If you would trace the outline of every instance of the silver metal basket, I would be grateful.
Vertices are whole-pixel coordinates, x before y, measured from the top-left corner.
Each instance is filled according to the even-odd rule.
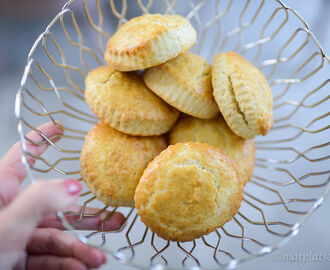
[[[116,28],[130,18],[146,13],[177,13],[187,17],[198,31],[198,41],[192,51],[211,61],[214,55],[223,51],[233,50],[237,51],[262,70],[271,85],[274,98],[274,125],[268,136],[256,138],[257,156],[254,174],[244,191],[244,198],[241,208],[232,221],[205,237],[186,243],[165,241],[151,232],[140,221],[135,209],[127,208],[112,208],[101,204],[86,187],[81,196],[82,209],[78,212],[58,213],[65,227],[73,231],[83,241],[99,247],[121,262],[144,269],[208,269],[233,268],[241,262],[273,251],[296,235],[306,218],[321,205],[330,188],[329,163],[329,61],[307,24],[297,12],[277,0],[253,0],[239,1],[227,0],[177,1],[109,0],[71,0],[66,3],[61,11],[38,38],[31,49],[16,100],[16,113],[18,129],[24,150],[23,160],[32,182],[38,177],[66,175],[81,179],[79,158],[85,135],[97,120],[84,101],[84,79],[88,71],[104,63],[103,55],[106,42]],[[127,226],[115,231],[104,231],[103,225],[99,231],[86,232],[74,230],[75,226],[84,219],[102,215],[104,223],[117,210],[125,214]],[[59,119],[63,123],[64,134],[59,142],[55,143],[35,127],[49,120],[54,122]],[[27,143],[40,144],[25,138],[25,133],[35,129],[44,139],[43,143],[49,143],[50,147],[40,158],[28,152]],[[85,206],[100,206],[100,211],[94,214],[85,214]],[[66,218],[67,214],[76,216],[76,223],[70,224]],[[32,156],[38,160],[34,166],[29,166],[28,159]]]

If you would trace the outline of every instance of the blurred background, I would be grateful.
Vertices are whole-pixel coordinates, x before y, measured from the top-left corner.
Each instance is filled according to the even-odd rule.
[[[34,41],[54,16],[58,13],[65,2],[64,0],[51,1],[39,0],[0,0],[0,7],[0,121],[1,125],[0,132],[0,154],[3,155],[13,143],[18,140],[14,114],[14,105],[15,95],[19,86],[22,74],[25,66],[28,53]],[[317,252],[330,255],[330,199],[328,198],[322,207],[315,212],[306,222],[297,236],[274,254],[281,254],[289,253],[294,254],[313,252]],[[330,21],[329,17],[330,7],[330,0],[284,0],[283,2],[297,10],[308,23],[312,31],[323,47],[328,56],[330,53]],[[273,253],[248,262],[237,268],[240,269],[314,269],[330,269],[330,261],[326,262],[307,262],[301,265],[297,262],[280,262],[275,260]],[[103,269],[133,269],[121,265],[113,261],[109,257],[109,263]]]

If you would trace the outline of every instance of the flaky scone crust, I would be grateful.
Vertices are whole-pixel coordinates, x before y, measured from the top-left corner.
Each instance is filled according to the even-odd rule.
[[[248,62],[245,58],[234,52],[229,52],[216,55],[213,61],[212,68],[212,82],[215,99],[225,120],[229,126],[237,135],[247,139],[251,139],[258,135],[266,135],[273,125],[273,99],[270,87],[266,79],[260,70]]]
[[[189,241],[211,232],[231,220],[238,210],[242,199],[242,185],[238,169],[232,160],[218,149],[212,146],[195,142],[173,144],[162,152],[150,163],[144,172],[137,187],[134,199],[136,207],[143,223],[162,238],[175,241]]]
[[[240,171],[244,186],[250,179],[253,172],[255,162],[256,148],[253,140],[247,140],[240,137],[233,133],[224,120],[222,115],[215,119],[211,119],[207,120],[195,118],[187,115],[181,115],[181,116],[169,133],[169,144],[173,144],[192,141],[210,144],[220,149],[225,154],[229,156],[237,165]]]
[[[172,127],[179,115],[178,111],[167,104],[148,89],[141,78],[137,75],[133,73],[125,73],[111,69],[110,67],[102,66],[90,72],[86,78],[85,83],[86,87],[85,92],[85,100],[95,114],[103,121],[112,127],[124,133],[132,135],[147,136],[164,134]]]
[[[134,206],[134,192],[140,178],[144,170],[152,159],[167,147],[166,140],[163,136],[141,137],[136,137],[124,134],[110,127],[102,122],[98,122],[89,132],[85,139],[85,143],[82,150],[80,159],[81,165],[81,172],[82,178],[88,187],[96,197],[106,205],[117,206]]]
[[[211,67],[205,59],[193,53],[184,53],[175,58],[170,60],[163,64],[146,70],[143,77],[146,84],[151,90],[172,106],[187,114],[200,118],[207,119],[215,117],[218,113],[219,109],[214,99],[211,81]]]
[[[190,49],[196,41],[196,32],[188,20],[182,16],[176,15],[147,14],[133,18],[121,26],[113,36],[108,41],[104,58],[108,65],[113,68],[122,71],[129,71],[143,69],[161,64],[168,60],[173,58]]]

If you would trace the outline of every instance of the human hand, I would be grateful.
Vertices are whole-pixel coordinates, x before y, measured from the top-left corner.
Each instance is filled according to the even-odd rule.
[[[7,153],[0,162],[0,269],[47,269],[51,270],[62,269],[86,269],[100,267],[106,260],[105,254],[99,250],[84,244],[74,237],[60,230],[64,229],[54,213],[59,210],[79,211],[80,206],[72,205],[76,200],[82,187],[77,180],[62,180],[40,181],[31,185],[24,191],[20,193],[20,185],[26,177],[26,170],[21,161],[22,149],[20,143],[16,143]],[[48,145],[40,135],[36,132],[31,132],[26,137],[30,140],[41,144],[35,145],[27,141],[28,151],[36,156],[41,155],[46,149]],[[63,131],[52,123],[47,123],[37,128],[49,138],[54,138],[54,143]],[[77,228],[90,230],[99,229],[103,217],[84,218]],[[116,213],[104,225],[105,230],[118,229],[124,221],[123,214]],[[99,209],[88,208],[85,212],[94,214]],[[71,222],[80,217],[69,216]],[[30,158],[28,163],[33,164],[35,160]],[[102,214],[107,215],[108,211]]]

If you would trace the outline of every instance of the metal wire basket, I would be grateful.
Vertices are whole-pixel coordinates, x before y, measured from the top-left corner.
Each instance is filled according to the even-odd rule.
[[[244,191],[244,199],[241,207],[233,220],[209,235],[188,243],[170,242],[159,238],[141,223],[134,208],[112,208],[101,204],[86,187],[81,196],[82,209],[78,212],[58,213],[65,227],[71,230],[84,242],[100,247],[121,262],[145,269],[208,269],[231,268],[248,259],[271,252],[296,235],[304,221],[323,201],[330,189],[329,164],[329,61],[307,24],[297,12],[277,0],[210,1],[167,1],[133,1],[71,0],[66,3],[62,10],[52,21],[38,38],[31,49],[16,101],[16,118],[24,152],[23,159],[32,181],[41,176],[71,175],[81,180],[79,158],[85,135],[97,120],[84,101],[84,79],[88,71],[104,63],[103,56],[106,41],[119,25],[131,18],[146,13],[177,13],[187,17],[198,31],[198,41],[192,51],[211,61],[214,55],[223,51],[233,50],[237,51],[262,70],[271,85],[274,98],[274,125],[268,136],[256,138],[257,156],[254,174]],[[99,231],[85,232],[74,230],[75,226],[84,219],[100,215],[103,219],[102,226],[117,209],[125,214],[127,226],[115,231],[105,231],[103,225]],[[28,152],[25,134],[31,130],[37,131],[51,147],[40,158]],[[64,134],[59,142],[55,143],[35,127],[49,120],[53,121],[60,120],[63,124]],[[85,206],[100,206],[99,211],[93,215],[85,213]],[[68,215],[77,216],[74,225],[64,218]],[[37,159],[35,166],[30,166],[27,160],[31,156]],[[28,143],[40,145],[32,140]]]

